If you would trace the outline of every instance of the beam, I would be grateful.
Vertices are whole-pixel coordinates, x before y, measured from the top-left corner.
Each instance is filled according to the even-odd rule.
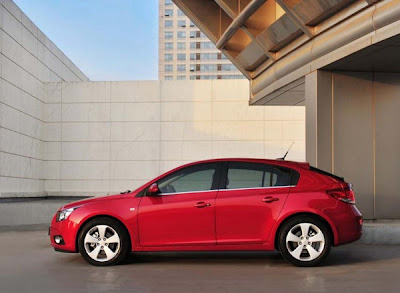
[[[228,15],[230,17],[233,19],[235,19],[237,16],[235,12],[230,9],[223,0],[214,0]]]
[[[315,35],[314,34],[310,28],[302,22],[298,16],[294,13],[286,3],[284,0],[275,0],[288,15],[295,24],[310,38],[311,38]]]
[[[266,0],[252,0],[239,15],[235,18],[222,35],[216,44],[217,49],[222,49],[237,31],[237,30],[243,26],[245,22],[260,6],[266,2]]]

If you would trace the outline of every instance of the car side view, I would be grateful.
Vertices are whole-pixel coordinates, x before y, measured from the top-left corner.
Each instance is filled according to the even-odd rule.
[[[332,246],[337,246],[358,240],[362,233],[362,216],[356,207],[352,186],[342,178],[315,168],[306,163],[277,160],[249,159],[216,159],[187,164],[170,171],[152,180],[134,191],[115,195],[88,199],[71,203],[59,209],[53,219],[49,231],[51,244],[56,251],[79,252],[88,263],[99,266],[114,265],[123,260],[129,252],[170,251],[226,251],[257,250],[261,251],[278,250],[286,260],[297,266],[315,266],[320,264],[328,255]]]

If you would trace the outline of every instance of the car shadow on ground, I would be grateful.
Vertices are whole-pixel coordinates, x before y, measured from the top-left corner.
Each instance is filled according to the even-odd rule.
[[[251,251],[246,251],[242,252],[154,252],[132,253],[121,265],[137,264],[135,265],[155,264],[153,263],[161,264],[178,263],[183,265],[188,264],[243,264],[252,265],[286,266],[290,265],[281,255],[278,251],[257,252]],[[400,251],[399,246],[393,245],[372,245],[353,244],[334,248],[333,247],[327,259],[323,262],[322,266],[352,265],[353,264],[375,262],[393,259],[400,259]]]

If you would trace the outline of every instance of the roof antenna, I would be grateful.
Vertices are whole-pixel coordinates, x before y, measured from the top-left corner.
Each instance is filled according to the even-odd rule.
[[[277,160],[281,160],[284,161],[287,155],[292,147],[294,143],[294,140],[285,154],[282,158],[278,158]]]

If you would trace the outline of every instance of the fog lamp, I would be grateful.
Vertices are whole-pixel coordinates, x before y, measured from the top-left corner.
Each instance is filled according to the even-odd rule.
[[[54,239],[55,243],[60,245],[65,244],[62,236],[58,235],[53,237],[55,238]]]

